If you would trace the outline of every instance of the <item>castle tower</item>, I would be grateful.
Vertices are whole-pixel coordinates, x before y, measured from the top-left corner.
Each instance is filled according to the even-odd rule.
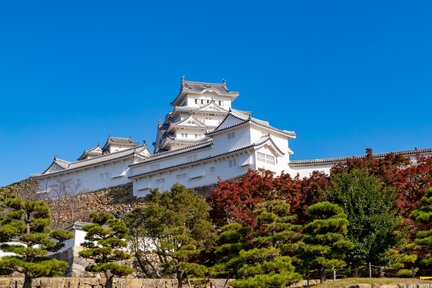
[[[239,92],[234,92],[229,90],[226,85],[226,81],[219,83],[212,83],[187,81],[182,77],[180,92],[174,100],[170,103],[173,107],[173,111],[169,112],[166,116],[164,122],[159,121],[154,152],[157,153],[182,148],[196,144],[206,140],[205,133],[213,131],[222,121],[231,109],[232,102],[239,96]],[[251,114],[247,112],[236,111],[247,115]]]

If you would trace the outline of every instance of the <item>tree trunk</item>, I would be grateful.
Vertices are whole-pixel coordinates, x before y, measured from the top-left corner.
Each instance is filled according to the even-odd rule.
[[[31,288],[32,284],[32,278],[28,275],[25,274],[23,288]]]
[[[181,271],[177,271],[176,275],[177,273],[178,286],[176,287],[181,288],[182,288],[183,284],[183,276]]]
[[[320,270],[320,283],[322,284],[325,280],[325,270],[326,269],[322,268]]]
[[[356,266],[354,266],[353,275],[353,277],[358,278],[359,276],[359,268],[356,264]]]
[[[105,283],[105,288],[112,288],[113,286],[113,280],[114,276],[110,276],[112,277],[107,278],[106,285]]]

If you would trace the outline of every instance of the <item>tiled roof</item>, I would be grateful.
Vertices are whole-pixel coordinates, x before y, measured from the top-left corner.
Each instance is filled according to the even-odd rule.
[[[176,106],[174,107],[174,111],[193,112],[201,111],[205,112],[216,113],[228,113],[228,110],[225,109],[217,104],[213,101],[212,101],[202,106],[198,107],[180,106]],[[210,106],[215,106],[217,110],[205,110]]]
[[[149,158],[142,162],[129,165],[132,167],[134,166],[145,165],[150,162],[175,156],[179,154],[187,153],[189,152],[198,150],[210,147],[213,143],[212,139],[208,139],[199,143],[183,148],[181,148],[164,152],[156,153],[150,156]]]
[[[361,156],[357,156],[339,157],[322,159],[300,160],[290,160],[289,165],[294,167],[305,166],[312,166],[321,164],[326,165],[330,165],[350,159],[360,159],[365,157],[365,155]],[[389,152],[373,154],[372,157],[375,158],[383,158],[390,154],[401,154],[408,157],[410,156],[414,156],[418,153],[425,156],[432,156],[432,148],[427,148],[423,149],[419,149],[409,150],[394,152]]]
[[[147,149],[146,144],[138,147],[126,149],[121,151],[105,154],[96,157],[75,162],[69,162],[61,160],[69,164],[64,166],[64,170],[56,171],[49,173],[44,174],[46,171],[39,174],[32,175],[32,177],[36,177],[40,176],[51,175],[64,172],[89,166],[102,163],[108,162],[114,160],[130,157],[135,155],[139,155]],[[53,161],[58,164],[58,158]]]
[[[60,166],[60,167],[65,169],[69,166],[71,162],[55,157],[53,162]]]
[[[166,167],[151,171],[142,173],[136,175],[130,176],[128,177],[131,179],[142,177],[148,175],[162,172],[168,170],[181,168],[185,166],[192,165],[199,162],[206,161],[219,157],[237,153],[263,144],[268,141],[270,141],[277,147],[270,137],[266,136],[267,137],[263,137],[256,142],[246,146],[240,148],[225,152],[195,160],[186,162],[179,164]],[[149,159],[147,161],[140,163],[135,164],[129,166],[133,166],[141,164],[148,163]]]
[[[220,95],[235,97],[239,96],[239,92],[234,92],[229,90],[226,85],[226,82],[220,83],[199,82],[191,81],[187,81],[182,79],[180,91],[178,95],[171,103],[171,105],[176,105],[179,101],[182,95],[186,93],[203,93],[206,91],[213,91]]]
[[[109,136],[106,142],[102,148],[102,150],[106,150],[108,146],[112,145],[116,146],[127,147],[137,147],[138,145],[138,143],[133,141],[131,138],[115,137],[113,137]]]
[[[102,154],[102,150],[99,145],[96,146],[90,149],[84,151],[81,155],[77,160],[82,160],[84,159],[88,156],[97,156]]]
[[[183,80],[183,89],[186,89],[187,92],[193,91],[194,92],[202,92],[209,89],[214,90],[222,94],[224,94],[230,92],[225,83],[217,83],[199,82]]]
[[[247,116],[243,114],[238,113],[237,111],[233,111],[231,110],[227,115],[221,122],[218,127],[217,127],[212,131],[211,131],[205,134],[207,135],[211,135],[245,124],[250,122],[277,132],[282,133],[291,137],[296,137],[296,135],[294,131],[281,130],[270,126],[269,122],[255,118],[251,117],[251,115]],[[227,127],[221,128],[220,128],[224,122],[230,115],[242,121],[233,125]]]

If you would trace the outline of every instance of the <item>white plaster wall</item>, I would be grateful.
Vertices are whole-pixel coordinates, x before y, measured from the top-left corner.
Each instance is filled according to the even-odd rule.
[[[163,158],[158,160],[150,161],[145,161],[138,165],[135,165],[131,167],[130,166],[131,170],[130,175],[136,175],[149,172],[160,169],[181,164],[187,162],[195,161],[196,160],[205,158],[211,155],[213,155],[212,148],[208,148],[198,151],[192,151],[187,153],[183,153],[172,157]]]
[[[197,140],[197,141],[203,138],[204,138],[204,132],[202,132],[198,130],[191,128],[193,129],[187,127],[183,128],[184,127],[176,129],[176,139],[181,140]],[[188,134],[186,135],[182,135],[182,133],[184,134]],[[197,135],[197,137],[194,136]],[[185,136],[187,137],[182,137]]]
[[[113,163],[109,163],[105,165],[89,167],[85,169],[81,169],[73,170],[65,174],[65,172],[37,179],[39,183],[39,193],[47,193],[47,196],[56,198],[65,193],[69,196],[96,190],[108,187],[130,183],[129,177],[129,165],[132,164],[132,160],[122,161]]]
[[[227,130],[221,133],[213,135],[214,150],[213,154],[218,154],[233,150],[250,145],[252,143],[251,138],[250,129],[247,125],[242,126]],[[235,133],[235,137],[228,140],[228,134],[233,132]]]
[[[278,147],[285,155],[287,160],[289,160],[289,146],[288,137],[272,131],[271,130],[252,125],[251,130],[251,141],[253,142],[257,142],[262,136],[270,134],[271,138]]]
[[[255,169],[264,169],[272,171],[279,175],[283,172],[287,172],[287,166],[288,168],[286,156],[277,157],[277,155],[275,155],[273,150],[266,146],[265,146],[263,147],[262,147],[256,151],[254,156],[256,160],[255,159],[256,166],[255,164]],[[274,165],[260,161],[259,162],[257,154],[258,152],[275,157],[275,161],[276,163]]]
[[[309,177],[313,173],[311,172],[317,171],[325,173],[328,175],[330,175],[330,170],[333,166],[333,164],[329,164],[327,165],[312,166],[298,167],[290,167],[290,175],[294,177],[298,174],[299,174],[300,178]]]
[[[85,242],[85,237],[87,233],[85,231],[81,230],[72,230],[71,233],[73,234],[73,238],[70,239],[65,241],[65,243],[64,247],[57,252],[55,253],[59,253],[65,250],[66,250],[76,247],[81,247],[81,244]]]
[[[207,104],[207,100],[210,101],[215,100],[216,104],[220,105],[219,104],[219,101],[221,101],[221,106],[227,109],[231,107],[231,101],[229,97],[225,97],[217,95],[218,94],[209,93],[205,93],[201,95],[191,94],[187,94],[186,96],[187,100],[187,106],[196,108]],[[198,99],[198,104],[195,104],[195,99]],[[203,104],[201,104],[201,99],[203,100]]]
[[[253,168],[253,153],[248,153],[237,156],[227,157],[223,159],[215,159],[206,163],[188,167],[181,169],[177,169],[142,178],[134,181],[133,188],[134,197],[143,197],[147,195],[150,189],[158,189],[161,191],[167,191],[176,183],[180,183],[189,188],[199,187],[217,183],[218,178],[224,180],[239,176],[247,172],[248,168]],[[230,160],[236,162],[236,165],[230,167]],[[186,173],[186,177],[177,177],[177,175],[181,175]],[[162,181],[159,179],[165,179]]]

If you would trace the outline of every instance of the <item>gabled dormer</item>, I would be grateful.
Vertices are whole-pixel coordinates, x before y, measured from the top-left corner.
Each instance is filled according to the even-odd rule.
[[[48,174],[50,173],[64,170],[68,168],[70,164],[68,161],[57,158],[57,156],[55,156],[52,163],[50,165],[45,171],[40,174]]]
[[[77,160],[79,161],[82,160],[89,159],[102,155],[102,150],[98,143],[98,145],[88,150],[85,150]]]
[[[131,148],[137,147],[138,143],[133,141],[129,136],[129,138],[113,137],[109,136],[105,144],[102,148],[102,150],[103,154],[112,153],[120,151]]]
[[[188,117],[178,122],[174,123],[173,122],[167,130],[167,132],[168,132],[172,131],[181,127],[182,128],[195,128],[204,131],[206,130],[206,125],[205,125],[194,116],[195,115],[190,114]]]

